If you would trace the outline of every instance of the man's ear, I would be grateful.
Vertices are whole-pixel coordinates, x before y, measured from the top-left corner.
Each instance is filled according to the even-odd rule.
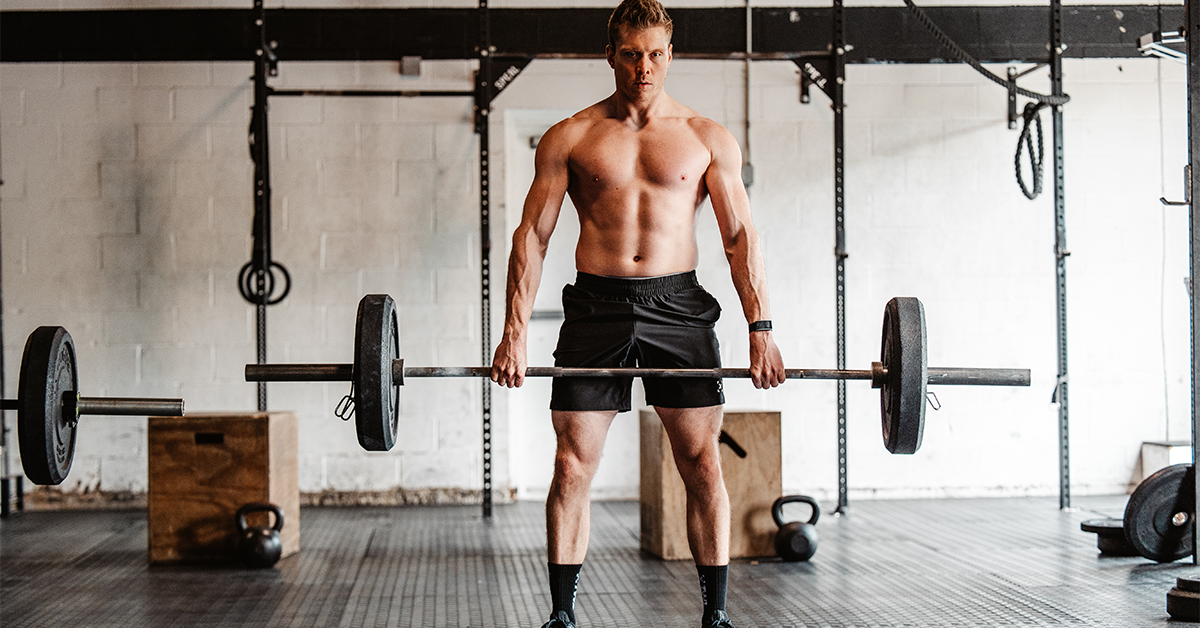
[[[668,65],[670,62],[673,58],[673,44],[669,43],[668,46],[667,52],[668,60]]]
[[[611,45],[606,45],[606,58],[610,68],[614,68],[614,59],[615,51]]]

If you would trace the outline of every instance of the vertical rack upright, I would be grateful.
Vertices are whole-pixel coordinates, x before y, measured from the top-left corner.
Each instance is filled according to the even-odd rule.
[[[1067,300],[1066,273],[1066,260],[1070,254],[1066,242],[1063,121],[1063,105],[1052,105],[1054,186],[1057,339],[1057,360],[1058,372],[1056,390],[1058,409],[1060,509],[1071,508],[1068,405]],[[1063,50],[1062,7],[1061,0],[1051,0],[1050,39],[1050,60],[1051,94],[1055,96],[1063,96],[1062,54]]]
[[[1193,467],[1200,458],[1200,444],[1197,437],[1200,432],[1200,416],[1196,412],[1196,401],[1200,391],[1197,387],[1197,374],[1200,370],[1200,362],[1197,358],[1195,336],[1200,320],[1200,292],[1197,278],[1200,277],[1200,212],[1195,211],[1200,187],[1200,104],[1200,0],[1187,0],[1185,10],[1186,75],[1188,116],[1189,178],[1183,182],[1189,192],[1186,197],[1189,201],[1190,243],[1191,315],[1192,437]],[[1200,537],[1200,528],[1193,526],[1193,548],[1200,547],[1196,542]],[[1197,500],[1193,504],[1200,503],[1200,482],[1193,482]],[[1193,562],[1200,565],[1200,553],[1194,549]]]
[[[838,369],[846,369],[846,324],[845,301],[846,293],[845,270],[847,254],[845,237],[844,168],[844,122],[845,44],[842,0],[833,0],[832,10],[833,24],[831,59],[833,78],[829,91],[834,115],[834,131],[835,269],[836,281],[835,292],[836,314],[836,361]],[[837,380],[838,494],[838,504],[835,513],[843,513],[848,507],[848,445],[846,380]]]
[[[489,163],[489,143],[490,109],[493,96],[490,24],[490,16],[487,0],[478,0],[479,22],[479,39],[478,50],[479,68],[476,80],[475,125],[479,140],[480,195],[481,291],[481,355],[483,364],[491,364],[490,319],[490,258],[491,252],[489,190],[490,186]],[[492,483],[492,414],[491,381],[485,378],[482,382],[482,415],[481,419],[482,435],[482,517],[489,520],[493,514]]]

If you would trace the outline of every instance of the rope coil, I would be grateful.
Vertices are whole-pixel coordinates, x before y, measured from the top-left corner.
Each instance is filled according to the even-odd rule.
[[[1025,197],[1031,200],[1035,199],[1041,193],[1043,185],[1043,163],[1044,153],[1043,130],[1039,110],[1047,105],[1031,103],[1027,103],[1023,114],[1024,124],[1018,140],[1014,161],[1015,172],[1017,181]],[[1032,190],[1027,187],[1022,176],[1022,155],[1027,148],[1030,168],[1033,178]],[[1033,140],[1030,130],[1032,126],[1036,126],[1037,142],[1036,158],[1034,153]]]

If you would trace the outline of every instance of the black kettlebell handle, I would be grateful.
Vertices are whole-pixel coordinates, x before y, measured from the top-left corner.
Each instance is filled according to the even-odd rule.
[[[784,505],[789,503],[802,502],[811,506],[812,513],[808,522],[809,525],[815,525],[819,519],[820,513],[820,508],[817,500],[809,496],[803,495],[792,495],[778,498],[773,504],[772,509],[772,516],[777,527],[781,528],[786,524],[783,520],[782,511]]]
[[[247,531],[248,527],[245,518],[246,514],[253,512],[261,512],[265,511],[272,512],[276,518],[272,529],[277,532],[281,531],[284,523],[284,517],[282,509],[275,504],[263,502],[253,502],[244,505],[236,512],[236,522],[239,533],[243,533]]]

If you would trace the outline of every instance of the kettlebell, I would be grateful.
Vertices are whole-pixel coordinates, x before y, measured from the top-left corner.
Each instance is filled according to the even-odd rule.
[[[280,533],[284,523],[284,516],[280,507],[271,503],[249,503],[239,508],[236,514],[236,522],[238,534],[238,557],[245,566],[253,568],[265,568],[273,566],[282,555],[282,544]],[[248,527],[245,517],[247,513],[268,511],[274,513],[275,521],[273,527]]]
[[[785,561],[808,561],[815,553],[818,546],[818,537],[815,526],[820,514],[819,504],[814,498],[803,495],[793,495],[778,498],[772,505],[772,517],[779,528],[775,537],[775,547],[777,555]],[[781,510],[786,503],[801,502],[809,504],[812,510],[811,518],[806,522],[794,522],[784,523]]]

